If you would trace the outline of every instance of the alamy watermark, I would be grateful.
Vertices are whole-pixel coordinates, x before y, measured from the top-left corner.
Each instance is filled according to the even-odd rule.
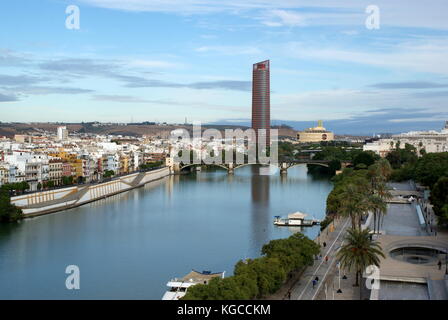
[[[66,28],[70,30],[79,30],[80,28],[80,10],[78,6],[74,5],[69,5],[68,7],[67,5],[65,12],[68,16],[66,17],[65,24]]]
[[[66,288],[69,290],[79,290],[80,288],[80,270],[78,266],[76,265],[68,265],[65,270],[65,274],[69,274],[66,279],[65,284]]]
[[[251,129],[224,129],[224,136],[221,131],[214,128],[210,128],[203,130],[200,122],[194,122],[192,128],[192,132],[186,129],[177,129],[172,131],[170,135],[170,143],[172,147],[172,157],[176,163],[191,164],[218,164],[216,165],[229,164],[235,165],[248,164],[278,165],[278,129],[261,129],[257,130]]]
[[[365,13],[369,15],[366,19],[365,23],[366,29],[371,30],[380,29],[380,22],[381,24],[380,17],[380,8],[376,5],[370,5],[366,7],[365,12]]]
[[[373,265],[371,265],[367,267],[365,271],[366,275],[367,275],[365,285],[366,283],[366,288],[372,290],[379,290],[380,288],[380,270],[377,266]]]

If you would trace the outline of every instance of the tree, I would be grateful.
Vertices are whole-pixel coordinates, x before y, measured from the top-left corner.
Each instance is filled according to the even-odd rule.
[[[116,173],[112,170],[106,170],[103,175],[104,178],[108,178],[114,176],[115,174]]]
[[[416,180],[427,186],[431,188],[437,182],[440,177],[444,176],[448,176],[448,152],[441,153],[429,153],[420,158],[417,162],[415,166],[415,176]]]
[[[19,220],[23,218],[23,214],[21,209],[20,209],[13,204],[11,204],[8,186],[3,185],[0,189],[0,223],[5,223],[14,222]]]
[[[262,257],[254,259],[247,259],[243,261],[239,261],[235,266],[234,275],[224,279],[213,279],[206,285],[199,284],[191,287],[183,298],[187,300],[192,299],[203,300],[212,299],[216,300],[223,299],[231,299],[235,300],[260,298],[266,295],[276,292],[284,282],[288,274],[313,263],[313,257],[319,253],[319,246],[314,242],[300,233],[297,233],[285,239],[272,240],[262,248]]]
[[[370,235],[370,231],[368,228],[362,231],[355,229],[348,230],[347,234],[344,239],[344,243],[337,255],[342,267],[346,270],[356,272],[356,279],[355,286],[359,286],[359,277],[368,266],[373,265],[379,267],[380,263],[380,257],[385,258],[380,245],[376,241],[372,241]]]
[[[380,159],[373,165],[369,167],[367,176],[369,177],[370,183],[370,194],[367,200],[368,201],[368,205],[372,211],[374,216],[374,233],[379,230],[381,222],[381,218],[387,213],[387,206],[386,201],[392,197],[389,191],[389,189],[386,183],[388,180],[392,172],[392,169],[387,159]]]
[[[365,191],[365,186],[356,185],[351,183],[344,187],[343,191],[341,194],[341,206],[339,212],[341,215],[350,217],[352,226],[352,229],[358,228],[361,229],[361,223],[363,215],[368,211],[370,203],[368,202],[368,198],[369,194]]]
[[[448,212],[447,208],[448,204],[448,177],[441,177],[435,184],[431,191],[430,200],[433,206],[434,213],[439,217],[439,224],[446,225],[445,217]]]
[[[360,164],[364,164],[367,168],[368,167],[374,163],[379,157],[377,155],[370,151],[362,151],[364,152],[360,152],[353,160],[353,164],[355,168],[359,166]]]

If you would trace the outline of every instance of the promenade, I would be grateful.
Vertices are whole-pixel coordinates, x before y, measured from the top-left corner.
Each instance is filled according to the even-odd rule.
[[[321,245],[321,256],[319,259],[315,260],[313,265],[306,268],[306,269],[302,274],[300,279],[291,290],[291,300],[313,300],[317,299],[319,292],[323,289],[323,285],[331,271],[336,264],[336,253],[342,244],[344,236],[348,227],[350,226],[350,219],[346,218],[339,218],[334,221],[334,230],[330,233],[330,226],[327,227],[315,241]],[[313,288],[312,282],[317,276],[319,279]],[[325,248],[323,245],[324,241],[326,244]],[[328,257],[328,261],[326,261],[326,257]]]

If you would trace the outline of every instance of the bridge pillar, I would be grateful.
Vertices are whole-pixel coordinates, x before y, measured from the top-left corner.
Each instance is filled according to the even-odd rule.
[[[281,163],[280,169],[280,173],[281,175],[285,175],[287,174],[287,170],[288,168],[287,163]]]
[[[234,174],[234,166],[233,162],[229,163],[227,166],[228,170],[228,174]]]
[[[181,169],[180,167],[180,163],[173,163],[173,165],[171,171],[172,169],[172,173],[176,174],[180,173]]]

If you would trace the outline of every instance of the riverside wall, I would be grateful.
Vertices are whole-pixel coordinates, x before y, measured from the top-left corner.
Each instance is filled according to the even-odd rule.
[[[59,189],[39,192],[17,196],[11,198],[11,203],[22,209],[25,217],[29,217],[51,213],[64,210],[102,199],[119,193],[128,191],[142,186],[149,182],[157,180],[170,175],[170,169],[167,167],[147,172],[135,173],[117,178],[113,180],[97,184],[87,185],[82,185]]]

